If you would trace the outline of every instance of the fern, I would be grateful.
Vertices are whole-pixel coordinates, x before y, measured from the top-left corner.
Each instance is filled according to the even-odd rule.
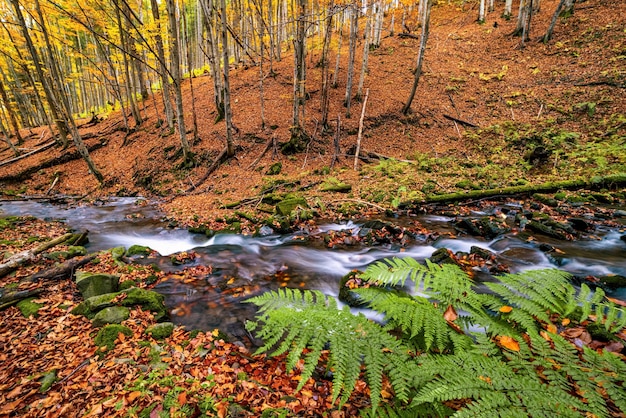
[[[549,331],[556,329],[553,321],[584,321],[601,326],[610,339],[626,326],[625,311],[607,299],[600,289],[594,293],[584,284],[577,295],[566,273],[554,270],[538,270],[502,276],[499,283],[488,283],[489,294],[478,294],[471,279],[455,265],[421,264],[410,258],[397,258],[374,263],[362,274],[362,278],[380,287],[354,290],[369,306],[385,315],[382,326],[352,313],[347,308],[339,309],[334,299],[317,292],[284,289],[251,299],[259,308],[258,321],[249,325],[265,342],[258,352],[270,351],[274,355],[286,353],[287,366],[291,368],[304,358],[301,386],[310,378],[325,349],[329,346],[328,367],[333,373],[333,401],[346,402],[362,371],[370,387],[372,407],[368,414],[375,416],[525,416],[591,416],[604,417],[626,412],[626,392],[622,389],[626,378],[626,363],[616,354],[577,347],[564,338]],[[387,404],[377,411],[380,402],[383,375],[387,376],[395,392],[394,406]],[[411,280],[424,296],[412,296],[396,287],[405,287]],[[459,315],[446,316],[446,310],[453,308]],[[417,355],[410,357],[410,349]]]
[[[345,403],[353,390],[361,371],[361,365],[365,363],[365,376],[370,388],[373,408],[379,404],[383,375],[390,372],[386,366],[393,363],[397,394],[401,400],[408,392],[412,365],[408,360],[408,348],[378,325],[370,321],[363,315],[353,316],[347,307],[338,309],[334,298],[328,298],[318,291],[302,291],[289,289],[275,291],[247,300],[260,307],[259,322],[248,322],[247,327],[267,342],[256,352],[260,353],[268,351],[273,355],[279,355],[289,351],[286,359],[288,368],[294,368],[303,355],[306,347],[312,349],[304,357],[304,367],[298,390],[302,388],[306,381],[311,377],[326,344],[330,345],[329,367],[333,373],[333,387],[332,398],[334,402],[341,395],[340,404]],[[408,386],[403,388],[401,382]]]
[[[388,323],[388,329],[400,329],[405,337],[408,337],[407,342],[413,342],[416,348],[422,351],[428,351],[432,348],[442,351],[450,349],[454,338],[459,333],[452,329],[443,316],[445,311],[431,303],[428,299],[421,297],[409,297],[405,294],[398,292],[392,292],[379,288],[364,288],[354,290],[368,306],[377,311],[385,314],[385,319]],[[468,346],[472,342],[468,341]]]

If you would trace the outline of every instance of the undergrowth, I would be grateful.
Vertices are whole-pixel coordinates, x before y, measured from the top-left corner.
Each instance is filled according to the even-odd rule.
[[[354,389],[357,379],[364,378],[369,385],[372,407],[365,414],[376,416],[534,416],[585,416],[608,417],[626,413],[626,393],[623,389],[626,372],[625,356],[604,350],[594,350],[581,343],[574,344],[564,337],[563,331],[571,328],[600,327],[607,338],[615,340],[626,325],[626,312],[607,299],[600,289],[593,292],[584,284],[578,292],[570,283],[568,274],[558,270],[537,270],[502,276],[499,283],[486,283],[489,293],[478,293],[472,280],[455,265],[422,264],[411,258],[395,258],[372,264],[361,276],[371,287],[353,290],[372,308],[385,315],[382,323],[373,322],[361,314],[353,315],[347,307],[339,308],[334,298],[325,296],[321,292],[283,289],[249,299],[260,308],[257,321],[247,324],[266,343],[258,350],[276,355],[287,353],[286,360],[290,369],[303,359],[301,386],[312,376],[326,349],[330,349],[326,366],[332,372],[334,401],[345,403]],[[382,393],[390,387],[395,396],[381,405]],[[420,295],[409,293],[407,282],[413,282]]]

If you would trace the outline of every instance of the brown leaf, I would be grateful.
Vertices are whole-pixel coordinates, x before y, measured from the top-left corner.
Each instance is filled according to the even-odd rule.
[[[458,315],[452,305],[449,305],[445,312],[443,316],[446,321],[451,322],[455,321],[458,317]]]
[[[578,327],[576,328],[571,328],[567,329],[560,333],[563,337],[569,338],[571,339],[580,337],[583,332],[584,332],[584,328]]]
[[[181,405],[181,406],[186,404],[187,398],[187,393],[184,391],[179,394],[177,399],[179,404]]]

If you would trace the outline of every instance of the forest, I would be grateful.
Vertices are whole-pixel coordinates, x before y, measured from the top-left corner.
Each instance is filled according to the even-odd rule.
[[[261,417],[436,416],[621,416],[625,415],[626,237],[626,3],[595,0],[12,0],[0,1],[0,416]],[[130,241],[91,251],[105,235],[98,225],[147,226],[161,232],[143,246],[143,229]],[[177,241],[180,230],[219,248],[215,255],[192,245],[168,253],[151,247]],[[330,275],[338,289],[323,292],[306,281]],[[185,322],[203,315],[208,325],[194,327]],[[43,205],[43,216],[21,211],[21,204],[33,210]],[[209,297],[199,312],[193,296]],[[468,247],[442,246],[450,239]],[[83,226],[69,226],[83,215]],[[432,248],[426,256],[414,248]]]

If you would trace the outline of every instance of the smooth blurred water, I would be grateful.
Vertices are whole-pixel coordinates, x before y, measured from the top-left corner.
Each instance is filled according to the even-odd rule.
[[[340,231],[349,236],[357,236],[363,226],[361,222],[329,223],[307,231],[278,236],[266,227],[264,236],[254,237],[235,234],[219,234],[211,238],[170,227],[157,206],[136,198],[118,198],[87,205],[74,205],[67,207],[34,201],[1,202],[0,215],[29,215],[46,219],[61,219],[76,230],[89,229],[88,251],[97,251],[117,246],[146,245],[163,255],[154,261],[170,276],[155,288],[164,295],[174,321],[192,328],[210,329],[216,327],[229,329],[234,333],[243,334],[241,322],[255,315],[255,307],[240,302],[253,295],[285,286],[320,290],[328,295],[337,296],[339,279],[353,269],[364,269],[373,262],[388,257],[413,257],[422,261],[439,248],[468,252],[473,245],[495,253],[499,262],[506,264],[512,272],[543,268],[559,268],[578,276],[626,275],[626,242],[620,239],[623,233],[616,228],[599,228],[594,233],[597,239],[562,241],[534,235],[535,240],[526,241],[514,234],[508,234],[489,240],[468,237],[458,238],[450,217],[426,215],[412,218],[440,238],[419,240],[403,248],[397,245],[367,247],[359,244],[329,249],[319,237],[332,231]],[[178,279],[182,267],[172,265],[169,256],[177,252],[194,250],[196,257],[188,266],[212,266],[212,273],[188,282]],[[538,248],[542,242],[559,249],[557,253],[544,253]],[[610,293],[615,297],[626,298],[626,292],[623,288]]]

